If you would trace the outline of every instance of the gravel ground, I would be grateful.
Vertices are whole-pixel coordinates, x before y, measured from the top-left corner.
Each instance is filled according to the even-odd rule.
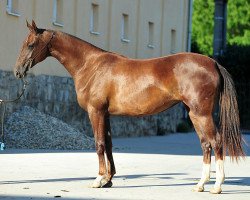
[[[94,149],[94,140],[90,137],[86,135],[62,121],[54,117],[45,114],[36,109],[27,106],[23,106],[19,111],[13,113],[6,119],[5,128],[5,134],[6,144],[7,148],[13,148],[42,149],[71,150],[79,150]]]

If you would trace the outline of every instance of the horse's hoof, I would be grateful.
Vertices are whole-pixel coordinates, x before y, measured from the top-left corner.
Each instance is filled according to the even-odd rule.
[[[222,191],[223,190],[219,187],[215,187],[217,188],[212,188],[210,191],[211,194],[220,194]]]
[[[101,186],[100,182],[95,182],[94,180],[94,183],[90,186],[93,188],[100,188]]]
[[[113,185],[111,181],[108,181],[104,186],[103,184],[102,188],[109,188],[113,186],[111,185]]]
[[[112,182],[107,180],[105,175],[101,176],[100,174],[94,181],[91,187],[94,188],[101,188],[106,187],[104,188],[110,187],[112,186]]]
[[[191,190],[194,192],[203,192],[204,191],[204,187],[202,186],[197,185]]]

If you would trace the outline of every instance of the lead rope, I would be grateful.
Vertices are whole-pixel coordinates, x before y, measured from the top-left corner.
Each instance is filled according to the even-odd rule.
[[[6,100],[0,99],[0,107],[2,108],[1,123],[1,134],[0,149],[1,151],[5,149],[5,145],[4,128],[4,121],[6,109],[6,103],[12,103],[18,101],[23,95],[26,89],[27,84],[28,86],[28,81],[22,79],[23,85],[22,91],[21,92],[17,98],[15,99],[10,100]]]

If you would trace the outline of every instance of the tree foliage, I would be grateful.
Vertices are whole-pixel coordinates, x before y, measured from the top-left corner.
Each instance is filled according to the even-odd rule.
[[[197,51],[207,55],[212,55],[213,32],[214,22],[213,18],[214,12],[214,1],[212,0],[194,0],[193,7],[192,31],[192,37],[193,49],[195,46],[196,50],[194,51]]]
[[[193,9],[192,39],[192,43],[193,50],[208,55],[212,55],[213,49],[213,43],[214,13],[214,6],[215,8],[214,0],[194,0]],[[227,15],[227,43],[231,45],[250,45],[250,0],[228,0]]]
[[[228,13],[227,30],[227,40],[229,44],[244,45],[250,45],[250,0],[229,0],[228,3],[228,10],[227,15]]]

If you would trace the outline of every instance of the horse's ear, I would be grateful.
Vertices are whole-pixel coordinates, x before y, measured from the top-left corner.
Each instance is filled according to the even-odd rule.
[[[29,23],[26,19],[27,28],[28,27],[30,31],[36,34],[38,33],[38,29],[33,19],[32,21],[32,25],[30,24]]]
[[[38,30],[38,29],[33,19],[32,21],[32,26],[35,32],[39,31]]]
[[[28,27],[30,31],[34,31],[33,27],[31,26],[27,20],[26,21],[27,27]]]

